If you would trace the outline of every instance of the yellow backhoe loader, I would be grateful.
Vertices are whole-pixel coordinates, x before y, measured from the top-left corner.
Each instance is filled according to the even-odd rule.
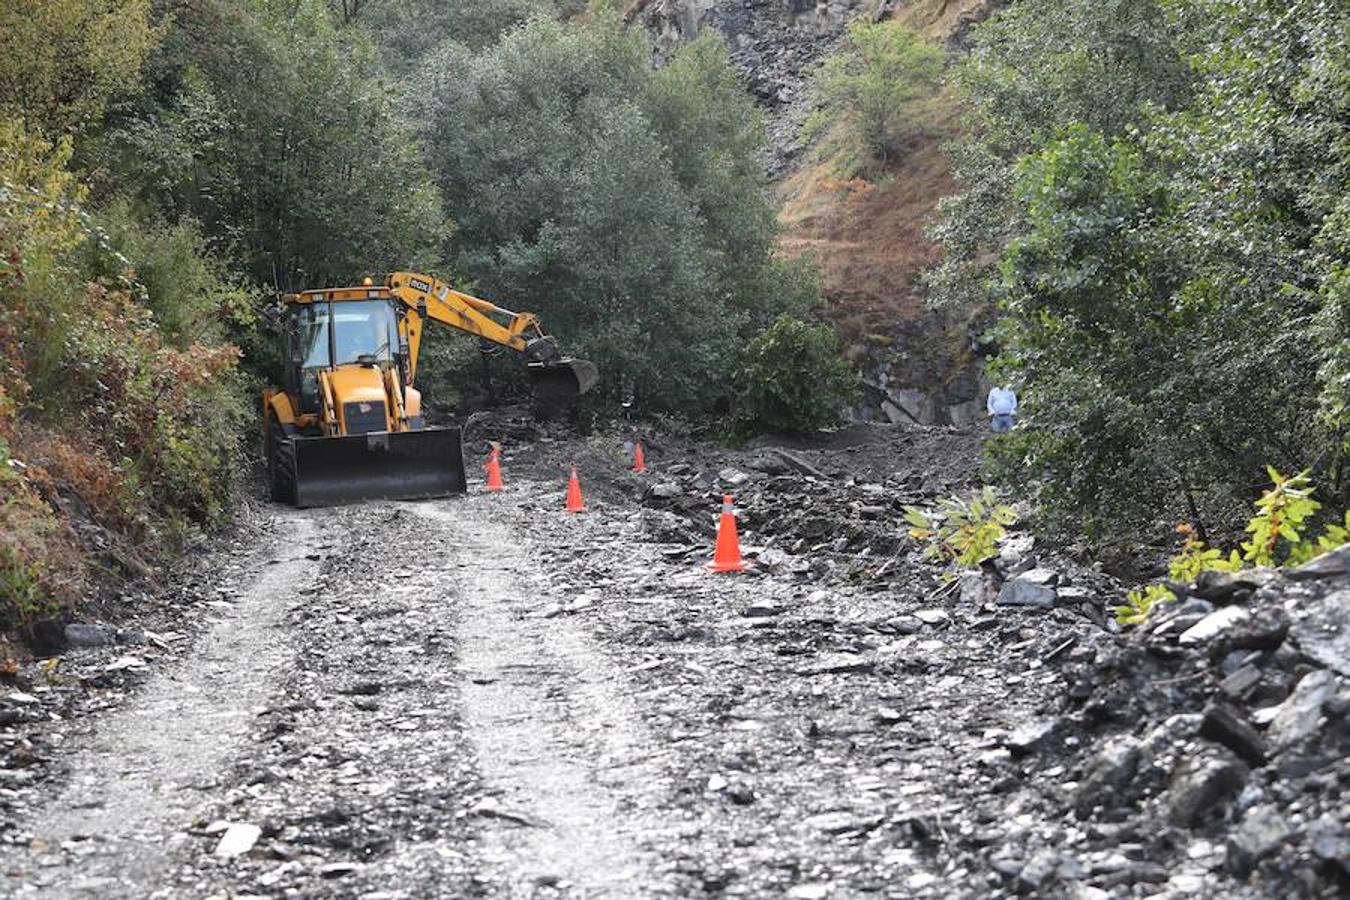
[[[513,312],[451,288],[431,276],[397,271],[380,284],[306,291],[281,296],[285,357],[284,388],[264,390],[263,402],[269,486],[273,499],[306,508],[371,499],[422,499],[464,492],[466,485],[460,429],[426,427],[419,391],[413,387],[425,322],[436,321],[520,353],[524,357],[537,401],[555,404],[588,391],[598,379],[593,363],[563,356],[554,338],[544,333],[535,314]]]

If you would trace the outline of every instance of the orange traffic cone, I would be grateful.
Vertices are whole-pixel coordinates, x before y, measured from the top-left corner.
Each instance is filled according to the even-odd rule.
[[[494,445],[489,455],[486,464],[487,477],[486,490],[493,492],[501,491],[503,487],[499,458],[500,449]]]
[[[569,512],[582,512],[584,508],[582,497],[581,489],[575,464],[573,464],[567,489],[566,500],[566,510]]]
[[[713,562],[707,568],[714,572],[731,572],[744,570],[746,566],[740,554],[733,500],[732,495],[724,495],[723,506],[719,525]]]
[[[644,452],[642,443],[640,441],[636,443],[634,456],[633,471],[639,474],[644,474],[647,470],[645,464]]]

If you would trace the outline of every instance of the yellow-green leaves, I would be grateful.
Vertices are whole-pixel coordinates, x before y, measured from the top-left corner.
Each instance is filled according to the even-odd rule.
[[[1245,527],[1250,539],[1241,545],[1241,553],[1235,549],[1224,555],[1221,550],[1207,546],[1190,523],[1181,523],[1176,530],[1183,538],[1182,548],[1170,561],[1168,573],[1172,582],[1192,583],[1205,571],[1235,572],[1246,566],[1298,565],[1350,542],[1350,510],[1346,511],[1343,522],[1331,521],[1318,538],[1303,538],[1302,531],[1309,519],[1321,506],[1312,497],[1314,488],[1306,471],[1286,477],[1272,467],[1266,467],[1273,484],[1256,502],[1257,513]],[[1151,585],[1143,591],[1130,592],[1124,605],[1116,608],[1116,619],[1122,624],[1137,624],[1147,619],[1157,602],[1173,597],[1172,592],[1162,585]]]
[[[1307,471],[1287,477],[1268,465],[1267,470],[1274,487],[1264,492],[1256,504],[1259,513],[1247,524],[1246,531],[1252,536],[1242,546],[1244,560],[1258,566],[1276,565],[1276,551],[1281,539],[1293,548],[1301,544],[1300,527],[1322,505],[1311,498],[1313,491]]]
[[[1169,576],[1173,581],[1185,583],[1193,582],[1203,571],[1237,571],[1243,566],[1242,558],[1235,549],[1226,558],[1219,549],[1209,547],[1199,539],[1193,526],[1188,523],[1183,523],[1176,528],[1179,534],[1183,535],[1184,541],[1182,549],[1169,563]]]
[[[143,60],[160,36],[151,21],[151,0],[6,0],[0,7],[0,112],[20,116],[54,136],[79,131],[96,122],[108,100],[119,93],[132,91],[138,84]]]
[[[1157,584],[1147,586],[1143,591],[1133,591],[1128,593],[1124,604],[1115,608],[1116,620],[1119,624],[1126,625],[1139,624],[1146,621],[1157,605],[1177,599],[1175,594],[1165,586]]]
[[[1017,515],[1010,506],[1000,504],[994,489],[986,487],[964,499],[955,496],[939,500],[932,510],[911,506],[905,507],[905,518],[910,526],[909,536],[928,544],[926,555],[938,563],[963,568],[975,568],[998,552],[997,543],[1006,533],[1006,529],[1017,521]]]

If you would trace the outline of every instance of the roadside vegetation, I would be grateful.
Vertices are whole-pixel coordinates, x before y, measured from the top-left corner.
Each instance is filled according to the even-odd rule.
[[[701,38],[656,71],[644,36],[608,14],[541,0],[330,2],[326,0],[17,0],[0,10],[0,596],[0,631],[25,629],[122,577],[148,577],[194,533],[229,519],[255,436],[254,397],[275,368],[275,337],[262,326],[269,295],[409,268],[435,272],[517,309],[535,310],[573,352],[596,360],[604,373],[600,404],[635,398],[646,411],[701,415],[729,399],[749,341],[785,313],[808,314],[820,299],[812,266],[776,256],[778,231],[760,163],[764,130],[717,40]],[[428,357],[442,369],[465,362],[471,342],[447,342]],[[831,335],[820,333],[826,357],[836,352]]]
[[[1301,564],[1350,542],[1350,508],[1338,518],[1330,518],[1318,534],[1309,525],[1323,505],[1314,498],[1315,490],[1306,472],[1286,477],[1274,469],[1268,469],[1272,484],[1255,503],[1256,511],[1245,527],[1247,539],[1226,554],[1205,542],[1191,523],[1182,523],[1175,529],[1182,541],[1181,547],[1168,566],[1169,583],[1148,585],[1128,594],[1124,604],[1115,609],[1119,624],[1139,624],[1147,620],[1161,605],[1177,599],[1177,590],[1183,590],[1207,572],[1236,573],[1248,568]]]
[[[1127,552],[1182,519],[1215,536],[1238,531],[1268,467],[1310,474],[1325,501],[1324,513],[1346,505],[1350,336],[1350,210],[1347,206],[1350,148],[1343,125],[1350,88],[1350,21],[1344,6],[1307,0],[1235,4],[1208,0],[1044,1],[1015,3],[975,31],[973,50],[953,76],[970,110],[967,136],[952,149],[962,192],[946,203],[937,232],[947,254],[932,280],[936,301],[947,306],[991,305],[1000,311],[994,378],[1014,384],[1023,400],[1021,428],[992,444],[991,469],[1012,489],[1038,503],[1049,527]]]

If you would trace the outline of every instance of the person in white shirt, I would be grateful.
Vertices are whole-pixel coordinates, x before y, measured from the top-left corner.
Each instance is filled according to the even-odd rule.
[[[987,411],[992,420],[992,427],[995,432],[1002,433],[1011,430],[1015,424],[1015,415],[1018,404],[1016,394],[1006,385],[993,387],[987,397]]]

